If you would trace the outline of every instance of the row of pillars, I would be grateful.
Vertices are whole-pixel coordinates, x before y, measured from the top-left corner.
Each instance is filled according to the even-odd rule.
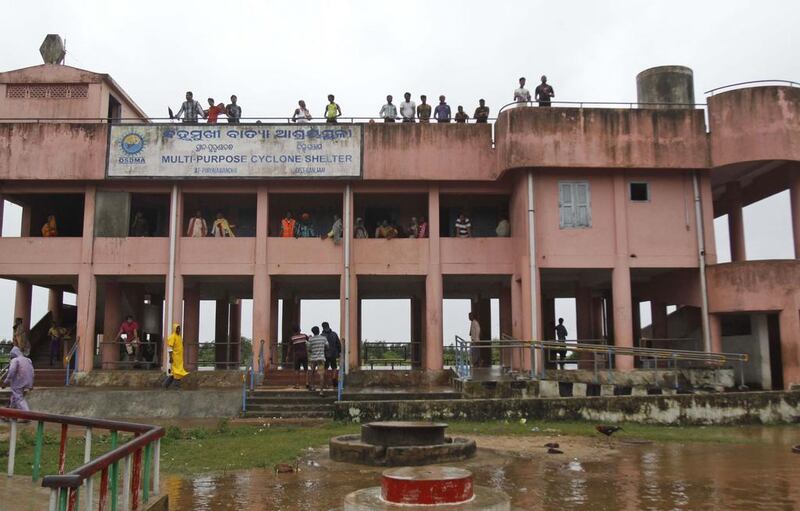
[[[737,180],[727,184],[725,193],[728,209],[728,224],[731,262],[747,261],[743,215],[743,202],[741,186]],[[800,259],[800,174],[796,173],[792,175],[789,189],[790,193],[790,205],[794,252],[795,258]]]
[[[31,329],[32,288],[33,286],[29,283],[18,281],[16,283],[15,300],[14,317],[22,319],[23,327],[27,330]],[[48,296],[48,311],[56,322],[60,324],[63,304],[63,292],[55,289],[50,289]]]

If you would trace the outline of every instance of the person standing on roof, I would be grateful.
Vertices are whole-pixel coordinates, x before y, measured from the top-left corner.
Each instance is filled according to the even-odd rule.
[[[312,117],[309,111],[306,107],[306,104],[304,100],[298,100],[298,108],[296,108],[291,119],[292,122],[304,124],[309,122],[312,118]]]
[[[230,97],[231,103],[225,107],[225,111],[227,118],[228,123],[233,124],[237,124],[240,122],[242,111],[241,107],[237,103],[237,98],[236,94]]]
[[[392,123],[396,122],[397,114],[397,110],[396,106],[392,102],[394,97],[388,94],[386,98],[387,104],[383,105],[378,115],[383,119],[385,123]]]
[[[186,100],[182,104],[181,108],[174,117],[176,119],[181,119],[185,123],[196,123],[199,117],[205,118],[205,114],[203,109],[199,102],[193,99],[193,94],[191,91],[187,91],[185,96]]]
[[[444,94],[439,97],[439,103],[434,110],[434,118],[440,123],[449,123],[451,118],[451,111],[450,106],[446,103]]]
[[[334,100],[335,98],[333,94],[329,94],[327,98],[329,103],[326,105],[325,114],[325,118],[327,123],[337,123],[339,118],[342,114],[341,110],[339,106]]]
[[[415,115],[416,107],[415,103],[411,99],[411,95],[408,91],[404,95],[404,101],[400,103],[400,113],[402,117],[402,123],[415,123]]]
[[[477,123],[487,123],[490,111],[489,107],[485,106],[485,100],[480,98],[479,103],[479,107],[475,108],[474,117]]]
[[[531,96],[529,90],[525,88],[526,81],[526,77],[519,77],[519,88],[515,89],[513,96],[513,101],[519,103],[525,103],[531,101]]]
[[[417,117],[419,118],[419,122],[423,124],[428,124],[430,120],[431,114],[431,106],[427,102],[427,95],[420,95],[421,103],[417,108]]]
[[[181,380],[189,373],[184,369],[183,354],[183,343],[181,333],[181,328],[178,323],[174,323],[172,333],[167,339],[168,355],[169,364],[167,373],[168,377],[165,384],[165,388],[168,389],[174,384],[179,390],[181,387]]]
[[[554,91],[552,87],[547,82],[547,78],[544,74],[541,77],[541,84],[536,87],[535,92],[535,99],[537,100],[540,107],[551,107],[551,100],[554,96]]]
[[[14,346],[10,353],[10,362],[8,372],[2,386],[10,386],[11,390],[11,394],[9,407],[25,411],[30,410],[24,394],[33,387],[34,375],[34,371],[32,363],[30,359],[26,357],[18,347]]]

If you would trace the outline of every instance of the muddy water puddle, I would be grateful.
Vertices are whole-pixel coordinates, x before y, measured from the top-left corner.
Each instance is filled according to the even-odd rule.
[[[502,489],[510,495],[515,510],[787,510],[800,509],[800,456],[791,452],[791,443],[800,443],[800,428],[751,428],[742,437],[757,437],[759,443],[659,443],[588,440],[561,438],[564,455],[548,455],[540,446],[548,439],[503,437],[493,441],[491,437],[478,437],[479,453],[473,460],[450,464],[472,470],[477,484]],[[252,470],[185,478],[170,476],[161,482],[169,497],[171,510],[330,510],[340,507],[344,496],[351,491],[379,485],[381,469],[329,461],[326,448],[310,451],[300,462],[298,473],[276,473],[270,470]],[[510,449],[516,440],[519,444],[519,449]],[[494,444],[504,450],[488,449]]]

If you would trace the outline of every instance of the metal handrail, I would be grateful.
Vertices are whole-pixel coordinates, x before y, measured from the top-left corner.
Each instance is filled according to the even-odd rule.
[[[581,109],[585,106],[598,107],[606,106],[611,108],[621,106],[630,109],[635,109],[643,106],[650,107],[668,106],[673,108],[678,107],[690,108],[691,107],[698,107],[703,108],[707,107],[707,103],[678,103],[656,102],[641,102],[637,101],[631,102],[609,101],[560,101],[550,100],[549,105],[559,105],[576,106]],[[502,106],[498,112],[498,119],[502,112],[515,107],[539,107],[538,101],[533,100],[531,101],[516,101],[508,103]]]
[[[94,122],[100,124],[145,124],[186,125],[190,126],[199,125],[209,125],[207,122],[185,122],[167,117],[127,118],[116,118],[110,119],[102,117],[0,117],[0,123],[9,122],[63,122],[67,121],[76,122]],[[307,125],[354,124],[383,123],[384,119],[380,117],[365,117],[357,116],[337,118],[337,123],[327,123],[325,117],[313,117],[308,123],[299,123],[292,121],[291,117],[253,116],[255,117],[243,117],[239,120],[251,122],[227,123],[223,118],[220,122],[210,125],[235,127],[239,125],[252,125],[261,123],[284,124],[301,126]],[[431,117],[426,123],[420,122],[419,118],[415,117],[414,124],[441,124]],[[486,124],[489,122],[479,123],[473,118],[468,118],[465,123],[472,124]],[[402,122],[402,118],[398,117],[395,124],[413,124]],[[487,117],[488,122],[496,121],[498,117]],[[449,124],[457,124],[452,116]]]
[[[729,84],[714,88],[704,92],[707,95],[713,95],[722,90],[738,88],[742,86],[757,84],[784,84],[790,87],[800,87],[800,83],[788,80],[774,79],[767,79],[765,80],[754,80]]]
[[[51,488],[49,510],[77,510],[79,487],[85,486],[86,509],[91,509],[94,495],[92,489],[94,475],[101,473],[99,500],[99,508],[103,510],[110,495],[111,510],[116,511],[118,496],[117,488],[119,462],[125,460],[125,473],[123,495],[125,509],[138,508],[140,485],[142,489],[142,503],[146,503],[151,495],[157,495],[159,491],[160,467],[160,440],[166,435],[163,427],[126,422],[85,418],[5,408],[0,408],[0,416],[11,420],[11,432],[9,436],[9,452],[8,475],[13,476],[17,438],[17,421],[22,420],[37,421],[37,426],[32,480],[37,481],[41,467],[41,456],[44,437],[44,422],[61,424],[61,440],[59,452],[59,474],[43,476],[42,487]],[[64,474],[69,426],[80,426],[85,428],[84,465]],[[93,428],[110,430],[112,450],[91,460],[91,443]],[[133,433],[135,438],[117,447],[118,432]],[[144,471],[140,470],[144,453]]]
[[[71,361],[77,351],[78,347],[80,343],[80,336],[77,336],[75,342],[70,349],[64,356],[65,376],[65,386],[69,386],[71,378],[70,371]],[[77,363],[75,368],[77,371]]]
[[[265,363],[264,350],[265,340],[261,338],[259,349],[259,356],[258,373],[259,383],[264,380],[265,372]]]

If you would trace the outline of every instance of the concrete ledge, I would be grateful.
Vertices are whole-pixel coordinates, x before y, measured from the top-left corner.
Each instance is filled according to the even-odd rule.
[[[160,388],[163,384],[165,375],[162,371],[154,370],[94,370],[87,373],[75,373],[73,381],[74,385],[83,387],[124,388]],[[242,372],[234,370],[228,371],[206,371],[192,372],[180,381],[183,389],[213,388],[230,388],[235,387],[241,389],[242,383]]]
[[[32,390],[28,395],[28,402],[33,410],[50,413],[96,418],[215,418],[236,417],[241,410],[241,390],[214,389],[194,390],[108,390],[93,388],[68,387],[70,388],[45,388]]]
[[[169,511],[168,498],[167,494],[151,498],[147,503],[139,507],[139,511]]]
[[[676,371],[663,369],[638,369],[634,371],[600,370],[596,373],[594,371],[581,369],[560,371],[554,370],[546,370],[544,379],[565,382],[593,384],[607,384],[627,386],[642,386],[668,388],[673,388],[676,383]],[[677,370],[677,382],[680,387],[697,388],[716,388],[721,387],[733,389],[737,384],[734,368],[708,368],[698,367],[696,368],[682,368]]]
[[[339,402],[334,405],[334,417],[338,420],[361,422],[384,420],[468,420],[478,421],[527,419],[532,420],[582,420],[612,423],[627,422],[672,425],[687,424],[743,424],[748,423],[765,424],[792,423],[800,421],[800,392],[786,392],[780,391],[718,394],[625,396],[522,399],[476,399],[420,401],[383,401]]]

